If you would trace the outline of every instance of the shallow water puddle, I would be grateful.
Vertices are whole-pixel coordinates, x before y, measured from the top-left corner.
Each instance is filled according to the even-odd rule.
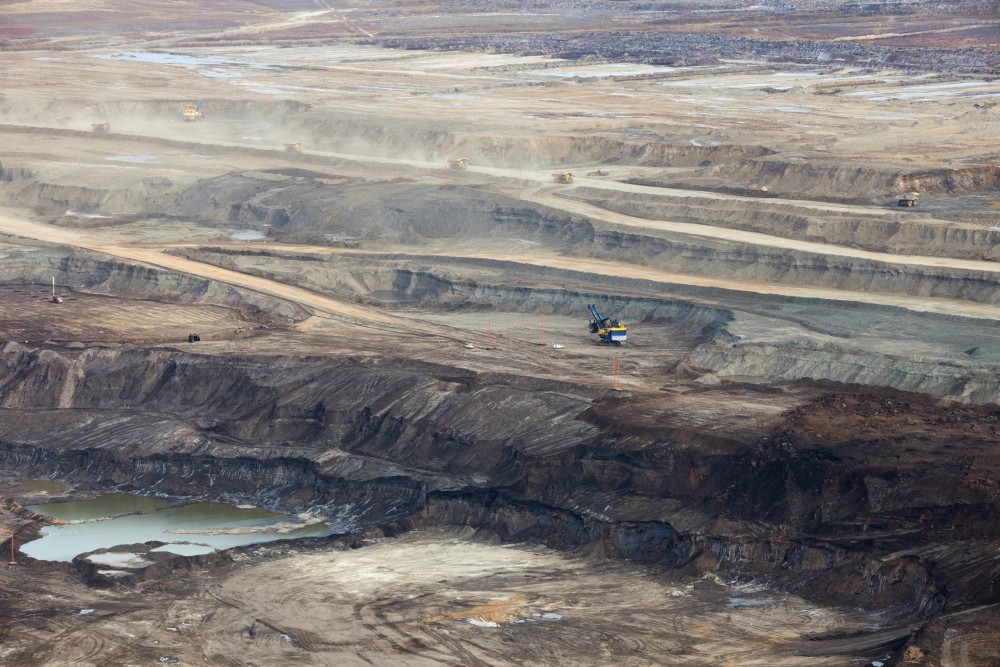
[[[49,526],[43,529],[41,538],[23,545],[21,552],[38,560],[70,561],[79,554],[126,544],[133,544],[156,540],[167,544],[157,550],[186,555],[210,553],[215,550],[256,543],[303,537],[323,537],[332,531],[322,522],[309,524],[286,516],[255,508],[239,508],[220,503],[202,502],[178,505],[176,501],[124,494],[105,494],[92,500],[42,504],[28,507],[33,511],[67,522],[63,525]]]
[[[242,230],[234,230],[229,235],[230,238],[236,240],[242,240],[249,241],[266,239],[266,234],[260,231],[251,229],[244,229]]]

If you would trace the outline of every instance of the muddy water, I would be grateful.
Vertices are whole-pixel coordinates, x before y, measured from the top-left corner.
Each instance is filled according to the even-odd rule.
[[[372,297],[381,302],[386,303],[405,303],[413,301],[415,299],[404,292],[401,292],[389,290],[374,290],[371,294]]]
[[[79,554],[123,544],[141,543],[154,540],[168,543],[164,550],[187,555],[249,544],[302,537],[322,537],[332,532],[325,524],[296,524],[289,517],[254,508],[239,508],[219,503],[201,502],[178,506],[176,501],[122,494],[106,494],[91,500],[29,506],[34,511],[68,523],[43,529],[41,538],[24,545],[20,551],[39,560],[70,561]]]

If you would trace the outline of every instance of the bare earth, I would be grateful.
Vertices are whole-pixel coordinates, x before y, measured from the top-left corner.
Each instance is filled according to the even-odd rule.
[[[1000,94],[997,8],[988,2],[856,4],[571,2],[218,2],[0,1],[0,478],[0,534],[35,540],[46,521],[21,505],[114,490],[250,504],[322,518],[338,530],[330,539],[246,547],[204,557],[162,559],[143,571],[98,572],[91,563],[51,564],[20,555],[0,575],[0,665],[743,665],[999,665],[1000,385]],[[628,325],[628,346],[602,345],[586,330],[591,302]],[[917,191],[917,207],[897,206],[897,195]]]

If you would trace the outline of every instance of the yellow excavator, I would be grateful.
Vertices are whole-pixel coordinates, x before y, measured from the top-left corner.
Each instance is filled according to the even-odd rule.
[[[558,172],[552,175],[555,183],[564,184],[569,184],[573,183],[574,175],[570,172]]]
[[[105,123],[93,124],[92,127],[93,132],[98,133],[110,133],[111,129],[111,124],[108,122],[103,122]]]
[[[468,168],[469,164],[469,158],[463,158],[465,157],[453,160],[449,163],[449,168],[453,170],[464,170]]]
[[[627,340],[627,328],[623,323],[618,320],[606,317],[598,310],[595,304],[589,304],[588,307],[592,316],[592,320],[589,325],[589,332],[598,334],[600,342],[608,344],[618,346],[626,344]]]

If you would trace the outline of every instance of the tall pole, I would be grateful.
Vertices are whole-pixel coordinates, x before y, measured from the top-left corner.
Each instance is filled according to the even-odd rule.
[[[16,533],[12,532],[11,539],[11,563],[16,563],[15,556],[15,534]]]
[[[488,320],[488,336],[487,349],[491,349],[492,347],[492,337],[491,324],[491,320]]]
[[[541,342],[544,343],[545,325],[544,314],[541,314]]]

